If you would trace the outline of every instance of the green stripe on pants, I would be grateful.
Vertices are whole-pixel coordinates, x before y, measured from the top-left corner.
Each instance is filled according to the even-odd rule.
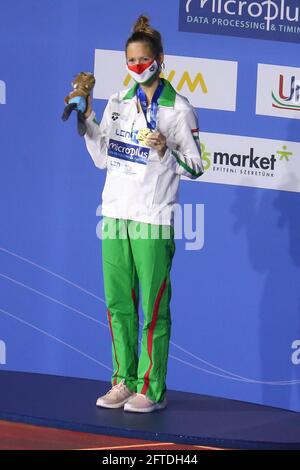
[[[157,225],[130,220],[118,219],[104,216],[102,228],[102,259],[104,286],[108,320],[112,338],[112,356],[113,364],[112,385],[119,383],[123,378],[130,389],[147,395],[151,400],[158,401],[163,399],[166,389],[166,379],[171,325],[170,306],[171,292],[170,271],[175,250],[174,229],[171,225]],[[140,354],[138,357],[138,342],[139,322],[137,305],[139,301],[139,286],[142,294],[142,306],[144,317]]]

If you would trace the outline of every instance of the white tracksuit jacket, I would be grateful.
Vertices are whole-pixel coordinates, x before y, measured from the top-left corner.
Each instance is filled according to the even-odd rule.
[[[176,92],[168,80],[162,79],[165,85],[163,91],[158,100],[157,130],[166,137],[168,148],[161,159],[155,150],[140,143],[136,137],[139,130],[147,127],[144,112],[138,112],[136,92],[137,83],[133,88],[116,93],[110,97],[99,126],[94,110],[86,120],[87,131],[84,137],[88,151],[97,167],[101,169],[107,169],[106,179],[102,195],[102,214],[110,217],[135,220],[147,223],[173,225],[175,205],[177,201],[180,174],[195,180],[204,173],[200,147],[198,121],[194,109],[187,99]]]

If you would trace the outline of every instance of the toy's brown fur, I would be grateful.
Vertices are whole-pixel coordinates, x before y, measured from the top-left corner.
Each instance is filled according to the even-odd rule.
[[[69,102],[69,100],[77,96],[82,96],[86,98],[89,95],[93,88],[95,84],[95,78],[93,74],[89,72],[80,72],[71,83],[72,86],[74,90],[67,96],[65,97],[64,101],[67,105]]]

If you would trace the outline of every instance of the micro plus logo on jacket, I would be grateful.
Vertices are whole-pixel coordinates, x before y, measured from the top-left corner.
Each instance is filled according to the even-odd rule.
[[[179,31],[184,31],[245,37],[292,42],[300,42],[300,6],[293,0],[265,0],[261,1],[249,0],[180,0],[179,27]]]
[[[147,164],[147,160],[150,152],[150,148],[140,146],[112,139],[110,139],[108,146],[108,155],[119,159],[141,164]]]
[[[6,83],[2,80],[0,80],[0,104],[6,104]]]

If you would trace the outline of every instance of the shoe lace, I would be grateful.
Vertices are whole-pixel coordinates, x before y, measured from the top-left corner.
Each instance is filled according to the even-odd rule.
[[[109,394],[116,390],[121,392],[122,391],[128,388],[125,383],[125,379],[122,379],[121,382],[120,382],[112,387],[107,393],[108,394]]]
[[[142,399],[144,399],[150,403],[154,403],[153,402],[147,395],[140,393],[136,392],[138,393],[135,393],[136,396],[140,396],[144,398]]]

